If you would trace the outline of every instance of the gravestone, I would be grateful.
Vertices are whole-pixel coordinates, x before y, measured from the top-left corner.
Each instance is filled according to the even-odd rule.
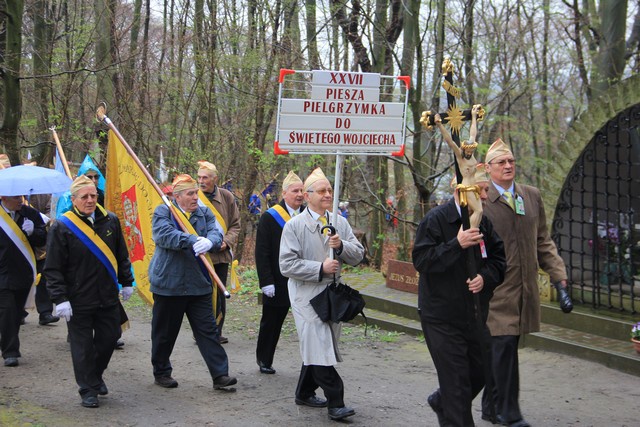
[[[412,263],[396,260],[389,260],[387,265],[386,286],[393,289],[418,294],[418,279],[419,275]]]

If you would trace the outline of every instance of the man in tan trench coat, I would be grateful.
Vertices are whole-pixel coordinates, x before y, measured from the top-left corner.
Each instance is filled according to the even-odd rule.
[[[540,302],[537,282],[538,266],[550,275],[552,283],[558,283],[562,288],[566,287],[567,276],[564,262],[558,254],[556,246],[550,237],[540,191],[535,187],[514,183],[516,161],[510,148],[499,138],[488,150],[485,161],[486,169],[492,181],[484,207],[484,213],[494,225],[495,230],[504,242],[507,262],[507,268],[504,282],[497,287],[491,300],[487,323],[492,336],[492,368],[495,386],[494,393],[498,423],[515,427],[525,427],[530,425],[523,419],[519,406],[518,397],[519,391],[518,342],[521,335],[540,331]],[[489,390],[484,389],[482,419],[489,419],[490,409]]]

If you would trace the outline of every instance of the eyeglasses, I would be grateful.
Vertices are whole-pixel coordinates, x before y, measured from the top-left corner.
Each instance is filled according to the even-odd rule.
[[[323,196],[327,194],[333,194],[333,190],[329,188],[324,188],[326,189],[314,190],[307,190],[308,193],[312,193],[315,192],[321,196]]]
[[[507,163],[510,165],[515,165],[516,163],[516,159],[504,159],[499,161],[493,162],[487,162],[492,165],[494,164],[502,167],[504,167]]]
[[[95,179],[99,179],[99,175],[84,175],[88,178],[93,180]]]

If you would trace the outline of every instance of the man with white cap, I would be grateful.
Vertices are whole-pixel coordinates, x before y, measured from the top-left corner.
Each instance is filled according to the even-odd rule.
[[[323,234],[322,229],[329,221],[333,190],[330,183],[320,168],[316,168],[304,182],[304,198],[307,204],[307,209],[287,222],[283,231],[280,246],[280,271],[288,280],[289,297],[300,343],[300,350],[303,363],[295,395],[295,404],[316,407],[328,406],[328,417],[333,420],[339,420],[354,415],[356,411],[344,405],[344,383],[333,365],[342,360],[338,347],[341,328],[341,323],[322,322],[310,303],[311,299],[323,291],[335,278],[339,278],[342,262],[355,266],[364,258],[364,249],[353,233],[348,221],[340,215],[337,216],[337,224],[332,224],[337,233],[329,236]],[[315,390],[321,387],[327,400],[316,397]],[[328,251],[334,251],[336,258],[331,257]]]
[[[566,290],[567,276],[565,265],[549,235],[543,203],[539,190],[535,187],[515,183],[516,160],[511,149],[499,138],[490,147],[486,155],[485,167],[492,181],[489,190],[487,199],[484,203],[484,213],[492,222],[498,234],[504,242],[507,259],[507,268],[504,280],[495,290],[490,306],[487,324],[491,332],[492,366],[495,387],[493,391],[499,423],[515,427],[525,427],[530,425],[523,418],[518,402],[519,388],[518,347],[520,335],[540,331],[540,302],[537,281],[539,267],[548,273],[558,292],[561,307],[564,312],[572,311],[572,302]],[[490,390],[485,389],[483,400],[483,419],[488,419],[490,412]]]
[[[185,313],[189,321],[197,344],[213,380],[213,389],[219,389],[236,384],[236,378],[228,376],[228,358],[226,352],[217,339],[217,330],[213,314],[212,301],[213,283],[199,256],[218,252],[223,239],[215,224],[216,220],[213,214],[208,209],[198,205],[198,184],[191,176],[185,174],[176,176],[173,182],[174,208],[187,219],[185,223],[190,232],[184,232],[178,225],[167,205],[160,205],[154,211],[152,223],[152,236],[156,246],[149,268],[150,289],[154,300],[151,335],[152,339],[151,358],[156,385],[166,388],[175,388],[179,383],[171,377],[172,369],[170,359]]]
[[[82,174],[70,186],[72,209],[60,217],[50,228],[47,245],[47,256],[44,268],[48,290],[58,315],[67,321],[74,373],[84,407],[94,408],[99,406],[98,395],[108,395],[108,389],[102,377],[108,365],[121,332],[120,326],[119,295],[118,282],[122,285],[123,300],[127,300],[133,292],[133,279],[127,246],[117,216],[97,204],[98,195],[95,183]]]
[[[418,307],[425,339],[438,374],[439,388],[427,398],[427,402],[437,414],[440,426],[474,426],[471,408],[472,401],[485,385],[483,358],[489,336],[485,323],[494,288],[503,280],[506,267],[504,246],[487,217],[482,215],[478,226],[462,230],[459,188],[453,179],[454,196],[449,202],[430,210],[421,222],[417,230],[412,257],[414,266],[420,274],[419,285]],[[486,199],[489,181],[482,165],[478,165],[472,178],[480,201]],[[477,273],[471,280],[465,268],[467,256],[474,256]],[[478,294],[482,321],[478,323],[473,294]]]
[[[216,218],[216,225],[221,233],[223,240],[221,247],[215,253],[211,253],[211,261],[213,262],[216,273],[224,285],[226,285],[230,265],[233,260],[233,255],[240,231],[240,213],[233,193],[217,185],[219,178],[217,169],[214,164],[206,161],[198,161],[198,183],[201,191],[199,195],[199,204],[209,208]],[[217,292],[217,300],[215,317],[218,329],[218,336],[221,343],[227,343],[228,339],[221,335],[226,313],[226,299],[222,292]]]
[[[255,260],[260,286],[263,292],[262,305],[262,315],[257,343],[256,354],[257,361],[261,373],[268,374],[275,374],[272,364],[283,323],[289,310],[290,304],[287,285],[288,279],[280,273],[279,260],[280,241],[283,228],[290,219],[299,214],[304,198],[303,181],[291,170],[282,183],[282,200],[273,207],[269,208],[261,217],[258,224],[256,237]]]
[[[34,253],[34,249],[46,243],[46,232],[45,225],[38,211],[24,204],[23,196],[0,196],[0,347],[4,361],[4,366],[18,366],[20,353],[19,331],[25,304],[30,290],[36,279],[36,259]]]

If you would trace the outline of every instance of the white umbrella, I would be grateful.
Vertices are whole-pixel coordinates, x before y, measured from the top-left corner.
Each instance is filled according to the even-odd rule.
[[[0,170],[0,196],[16,196],[23,195],[27,196],[35,194],[49,194],[63,192],[69,189],[72,182],[66,175],[56,170],[35,166],[26,166],[22,165]]]

